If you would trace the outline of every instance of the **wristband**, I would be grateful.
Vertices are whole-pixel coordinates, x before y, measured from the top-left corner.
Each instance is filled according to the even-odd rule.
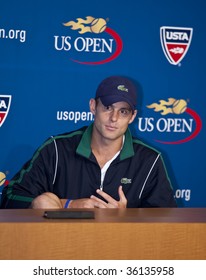
[[[68,208],[69,202],[70,204],[71,199],[67,199],[66,204],[65,202],[64,208]]]

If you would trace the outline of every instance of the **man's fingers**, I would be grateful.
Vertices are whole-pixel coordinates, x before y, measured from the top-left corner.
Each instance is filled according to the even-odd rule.
[[[118,190],[120,201],[124,203],[128,201],[127,200],[125,196],[121,185]]]
[[[91,195],[90,198],[93,202],[94,206],[94,207],[99,208],[108,208],[108,204],[104,201],[100,199],[93,195]]]
[[[114,199],[109,195],[103,191],[99,189],[96,190],[96,192],[106,201],[104,201],[100,198],[97,197],[93,195],[90,197],[94,202],[95,207],[102,208],[126,208],[127,202],[127,200],[122,189],[122,187],[121,185],[118,189],[119,199],[119,201],[118,201]]]
[[[106,205],[107,203],[101,199],[93,195],[91,195],[90,198],[94,201],[98,203],[100,203]]]
[[[114,199],[109,195],[103,191],[102,191],[99,189],[97,189],[96,192],[105,199],[108,203],[112,204],[116,204],[116,200]]]

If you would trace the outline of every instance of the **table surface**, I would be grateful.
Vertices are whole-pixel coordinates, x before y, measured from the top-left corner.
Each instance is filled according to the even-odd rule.
[[[41,259],[52,260],[80,259],[85,260],[94,259],[98,260],[103,259],[108,260],[112,259],[116,260],[121,259],[131,260],[150,259],[178,259],[176,260],[196,259],[201,260],[206,258],[206,208],[140,208],[138,209],[89,209],[85,210],[94,212],[95,219],[48,219],[43,217],[45,210],[37,210],[31,209],[21,210],[17,210],[4,209],[0,210],[0,259],[20,260],[25,259]],[[66,211],[78,211],[82,209],[69,209]]]
[[[147,223],[206,223],[206,208],[139,208],[135,209],[134,208],[130,209],[67,209],[67,211],[90,211],[94,212],[95,219],[48,219],[43,217],[45,210],[23,209],[0,209],[0,223],[4,222],[9,223],[17,222],[26,223],[47,223],[58,222],[63,223],[67,222],[78,223],[78,222],[85,223]],[[64,209],[59,211],[65,211]]]

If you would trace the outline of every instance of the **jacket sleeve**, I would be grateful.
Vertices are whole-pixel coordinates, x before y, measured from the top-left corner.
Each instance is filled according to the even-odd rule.
[[[12,179],[7,186],[3,189],[2,193],[1,202],[1,208],[17,208],[21,209],[25,208],[29,208],[32,201],[35,197],[45,192],[52,191],[53,185],[53,181],[55,169],[55,161],[56,159],[54,145],[51,140],[43,144],[34,154],[32,158],[26,163],[24,165],[21,169]]]
[[[142,194],[141,203],[141,207],[177,207],[177,204],[174,195],[173,189],[171,185],[170,179],[169,179],[165,165],[161,155],[159,155],[159,157],[154,166],[149,177],[144,190]]]

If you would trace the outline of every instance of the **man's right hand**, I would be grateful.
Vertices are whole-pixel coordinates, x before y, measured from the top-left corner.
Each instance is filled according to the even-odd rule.
[[[38,196],[32,201],[31,206],[32,209],[59,209],[64,208],[65,202],[66,204],[67,199],[60,199],[54,194],[50,192],[46,192]],[[95,201],[90,198],[85,198],[81,199],[71,200],[68,206],[68,208],[94,208],[95,206]]]
[[[71,200],[68,206],[68,208],[94,208],[95,206],[95,201],[93,199],[87,198],[83,198],[81,199]]]

